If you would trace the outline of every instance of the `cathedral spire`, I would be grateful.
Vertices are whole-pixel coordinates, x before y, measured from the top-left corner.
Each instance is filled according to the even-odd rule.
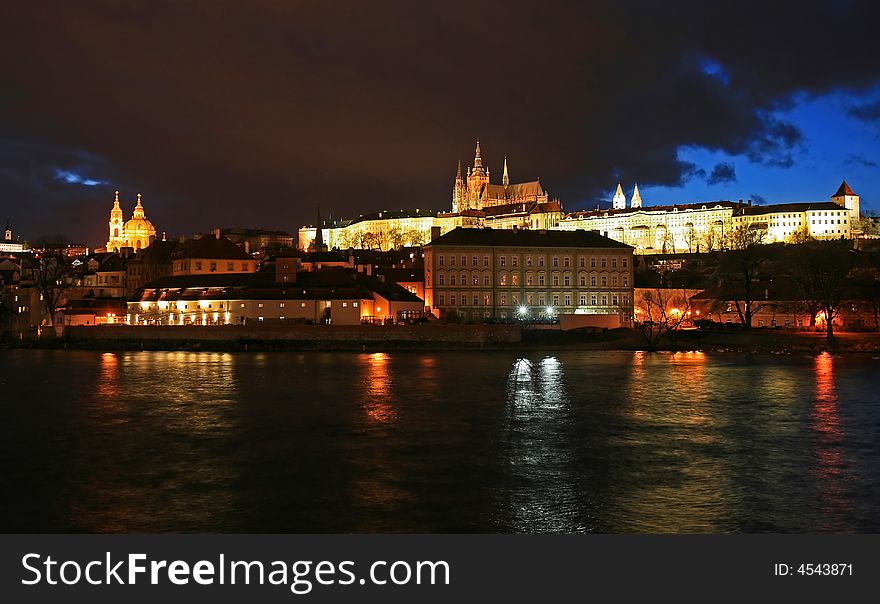
[[[319,252],[324,251],[323,232],[322,225],[323,227],[321,216],[320,207],[318,207],[317,214],[317,218],[316,233],[314,241],[314,251]]]
[[[626,198],[623,192],[622,187],[620,183],[618,183],[616,191],[612,201],[612,209],[624,209],[626,206]]]
[[[145,212],[141,200],[141,195],[139,192],[137,195],[137,202],[133,214],[133,218],[145,219]]]
[[[482,162],[480,145],[479,138],[476,142],[475,156],[474,161],[474,169],[477,170],[477,169],[482,170],[483,167]]]
[[[638,208],[642,207],[642,199],[640,195],[637,183],[635,185],[633,194],[631,200],[630,206],[633,208]]]
[[[509,185],[509,180],[507,160],[506,155],[504,158],[503,174],[502,181],[503,186],[506,187]]]
[[[116,189],[115,194],[114,209],[118,209],[119,207],[119,191],[117,190]]]
[[[463,180],[462,177],[462,171],[461,160],[459,160],[458,163],[456,177],[456,182]]]

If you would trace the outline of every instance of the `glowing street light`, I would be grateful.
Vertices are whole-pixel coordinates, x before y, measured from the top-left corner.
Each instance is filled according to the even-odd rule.
[[[525,317],[528,313],[528,307],[524,305],[520,305],[518,309],[519,315]]]
[[[554,310],[552,306],[548,306],[547,305],[546,310],[547,315],[551,316],[554,314]]]

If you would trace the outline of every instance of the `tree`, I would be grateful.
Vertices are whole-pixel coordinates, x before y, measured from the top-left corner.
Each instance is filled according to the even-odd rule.
[[[690,299],[685,289],[657,287],[641,291],[635,301],[635,311],[641,332],[646,340],[649,350],[655,350],[664,336],[671,340],[675,331],[681,327],[690,317]]]
[[[693,224],[689,223],[686,228],[685,235],[685,241],[688,248],[688,252],[693,252],[697,249],[699,242],[699,238],[697,234]]]
[[[850,240],[831,240],[829,241],[811,241],[803,244],[792,250],[791,261],[792,272],[806,302],[819,310],[824,319],[828,346],[833,347],[836,343],[833,331],[833,322],[838,317],[849,292],[852,281],[849,276],[856,263],[857,258]]]
[[[808,241],[812,240],[808,227],[805,224],[791,233],[787,239],[786,243],[795,245],[805,243]]]
[[[50,326],[54,324],[54,319],[56,314],[66,302],[67,291],[72,287],[74,280],[72,266],[68,257],[59,249],[48,249],[31,259],[30,272],[35,286],[40,294],[41,308],[41,324]]]
[[[763,244],[764,230],[741,227],[731,231],[725,239],[726,250],[716,253],[716,270],[714,276],[718,289],[720,300],[735,304],[742,327],[749,330],[752,326],[752,317],[764,307],[764,292],[766,288],[762,281],[769,279],[768,269],[770,258],[770,247]]]

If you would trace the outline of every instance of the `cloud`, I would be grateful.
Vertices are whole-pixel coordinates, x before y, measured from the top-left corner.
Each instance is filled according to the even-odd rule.
[[[132,0],[109,10],[96,3],[53,3],[50,10],[39,0],[7,4],[0,27],[0,133],[45,148],[0,167],[2,199],[30,201],[33,226],[51,232],[74,226],[60,209],[39,217],[40,207],[65,208],[101,227],[106,220],[106,190],[119,186],[143,191],[151,218],[162,229],[191,232],[221,225],[261,225],[290,230],[313,220],[318,204],[340,217],[383,208],[448,208],[456,162],[471,163],[475,138],[480,137],[485,161],[497,181],[506,154],[513,182],[537,178],[564,202],[605,200],[619,175],[625,182],[675,187],[692,179],[712,179],[716,168],[679,161],[676,150],[688,146],[765,166],[794,167],[805,144],[801,129],[785,117],[797,99],[841,91],[864,91],[877,84],[880,47],[874,41],[880,3],[854,1],[849,4],[742,1],[733,11],[726,3],[682,0],[672,12],[666,3],[631,0],[532,3],[514,11],[502,3],[355,3],[344,7],[265,0],[229,4],[223,11],[168,5],[158,19],[154,2]],[[101,159],[96,165],[64,162],[82,148]],[[56,168],[86,180],[111,183],[88,186],[55,179]],[[829,31],[847,31],[847,44],[827,44]],[[486,32],[528,32],[529,45],[518,35],[493,36]],[[864,102],[852,115],[869,116],[872,108]]]
[[[848,115],[859,120],[869,122],[875,122],[880,120],[880,101],[876,101],[868,103],[851,105],[846,110]]]
[[[755,193],[752,193],[750,198],[752,199],[754,203],[759,205],[763,205],[768,203],[767,199],[763,196],[759,194]]]
[[[844,162],[845,165],[850,165],[869,168],[875,168],[879,165],[874,161],[869,159],[861,154],[851,154]]]
[[[736,182],[737,178],[734,164],[729,162],[720,162],[715,165],[712,170],[707,179],[707,184],[712,185],[729,183],[730,182]]]

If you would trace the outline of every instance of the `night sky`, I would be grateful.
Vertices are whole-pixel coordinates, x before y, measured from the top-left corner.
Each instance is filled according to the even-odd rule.
[[[880,6],[875,2],[514,2],[494,3],[226,1],[107,2],[4,2],[0,14],[0,222],[8,216],[18,236],[30,240],[59,233],[91,245],[103,245],[114,189],[119,188],[127,218],[140,191],[149,218],[170,236],[233,225],[295,231],[321,208],[324,216],[346,217],[381,209],[448,209],[457,160],[470,165],[478,136],[494,182],[500,182],[503,155],[508,157],[512,182],[537,178],[571,211],[609,202],[619,178],[629,196],[636,180],[646,204],[748,198],[763,202],[827,200],[844,177],[862,197],[863,209],[880,208],[880,45],[877,40]]]

